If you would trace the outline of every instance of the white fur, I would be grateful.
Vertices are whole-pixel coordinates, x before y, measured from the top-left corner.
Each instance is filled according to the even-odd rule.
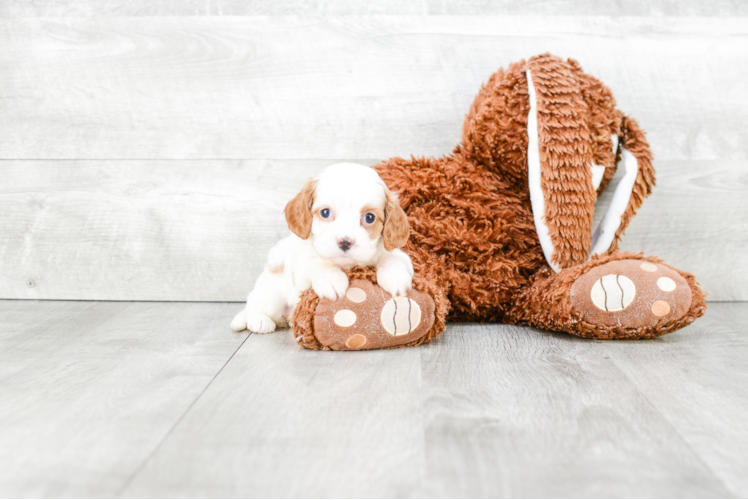
[[[312,212],[328,207],[333,215],[327,220],[314,216],[310,238],[305,240],[293,234],[279,241],[269,252],[269,263],[249,295],[245,309],[236,315],[230,326],[236,331],[247,330],[258,333],[270,333],[278,326],[285,326],[304,290],[312,287],[318,296],[334,300],[343,296],[348,288],[348,279],[343,270],[358,265],[377,265],[377,283],[391,295],[403,295],[411,288],[414,271],[410,258],[400,250],[386,251],[381,235],[373,241],[362,223],[362,208],[368,206],[386,207],[385,184],[374,170],[366,166],[350,163],[328,166],[315,180],[317,181]],[[353,242],[349,250],[344,252],[337,243],[342,238],[349,238]],[[282,267],[282,273],[271,272]]]

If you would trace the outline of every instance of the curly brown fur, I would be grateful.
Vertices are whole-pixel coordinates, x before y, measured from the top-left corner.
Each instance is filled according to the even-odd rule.
[[[401,204],[408,215],[411,231],[410,242],[402,249],[411,256],[416,274],[443,284],[452,303],[453,319],[499,321],[502,314],[501,306],[510,300],[514,290],[529,283],[528,278],[545,262],[537,238],[528,199],[524,199],[491,172],[469,161],[460,154],[436,160],[414,158],[410,161],[396,158],[375,167],[390,188],[400,192]]]
[[[566,61],[573,70],[574,78],[578,83],[581,97],[585,104],[586,112],[585,121],[589,130],[590,144],[593,162],[606,168],[602,181],[597,190],[598,195],[606,189],[615,172],[617,163],[619,159],[613,149],[612,135],[621,136],[622,113],[615,109],[616,102],[611,91],[596,78],[584,72],[580,64],[571,58]]]

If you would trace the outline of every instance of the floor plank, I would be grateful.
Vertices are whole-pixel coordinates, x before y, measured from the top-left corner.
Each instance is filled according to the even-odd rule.
[[[422,471],[423,457],[422,415],[420,397],[420,349],[406,349],[351,353],[305,351],[296,345],[288,330],[269,335],[254,335],[250,338],[141,473],[124,492],[123,496],[234,497],[402,497],[414,494]]]
[[[668,335],[651,344],[631,342],[605,344],[605,352],[637,389],[674,429],[716,477],[725,484],[732,495],[741,498],[748,498],[748,425],[746,421],[748,410],[748,304],[710,304],[707,314],[687,330]]]
[[[228,317],[237,306],[220,304],[0,301],[0,495],[7,497],[112,496],[141,465],[241,344],[248,336],[226,334]]]
[[[630,0],[626,2],[603,2],[596,0],[534,0],[530,2],[517,2],[513,0],[417,0],[405,2],[394,0],[380,0],[376,2],[365,0],[331,0],[312,2],[296,0],[276,0],[272,2],[240,0],[132,0],[125,2],[105,3],[94,0],[6,0],[0,4],[0,17],[53,17],[57,16],[80,17],[143,16],[231,16],[264,15],[505,15],[531,15],[541,13],[548,15],[651,16],[748,16],[748,5],[740,0],[714,0],[707,2],[696,0],[674,2],[670,0]]]
[[[424,485],[428,496],[477,497],[724,497],[730,493],[672,426],[605,353],[607,344],[528,328],[492,325],[478,326],[451,326],[441,342],[423,351],[423,370],[426,456],[427,461]],[[689,342],[689,331],[680,336],[682,342]],[[651,344],[641,342],[641,350]]]
[[[0,298],[60,299],[87,300],[244,301],[266,263],[269,249],[289,232],[282,212],[285,205],[301,188],[306,178],[313,176],[333,161],[18,161],[0,162],[0,261],[7,263],[0,268]]]
[[[437,342],[420,348],[353,353],[314,352],[298,348],[287,331],[247,338],[229,331],[228,322],[240,304],[0,301],[0,490],[4,496],[248,496],[444,497],[448,496],[673,497],[747,496],[743,471],[748,467],[748,436],[743,417],[748,409],[746,356],[748,303],[712,304],[706,317],[685,329],[650,342],[599,342],[507,325],[452,324]]]
[[[748,105],[741,83],[748,72],[748,24],[741,17],[642,17],[556,16],[446,16],[231,17],[0,18],[0,108],[7,119],[0,121],[0,159],[335,159],[447,154],[460,139],[463,119],[480,87],[499,67],[547,51],[579,60],[585,70],[611,87],[621,110],[635,117],[647,132],[657,160],[746,160]]]
[[[166,161],[150,160],[120,161],[37,161],[0,161],[0,175],[5,176],[0,190],[0,263],[0,298],[99,300],[154,300],[243,301],[264,267],[270,246],[289,233],[282,212],[285,202],[294,196],[306,180],[334,161],[326,160],[231,161],[227,160]],[[623,239],[622,249],[658,255],[670,264],[695,274],[712,301],[748,300],[748,259],[742,258],[742,249],[748,247],[748,233],[742,229],[748,208],[748,177],[744,176],[745,164],[739,161],[658,161],[658,184],[652,196],[646,200]],[[609,188],[598,203],[597,220],[601,216],[615,189]]]

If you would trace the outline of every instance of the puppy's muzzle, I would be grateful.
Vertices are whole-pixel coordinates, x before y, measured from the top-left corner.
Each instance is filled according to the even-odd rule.
[[[354,242],[354,241],[349,238],[345,237],[347,238],[342,238],[338,240],[338,244],[339,248],[345,252],[346,252],[353,246]]]

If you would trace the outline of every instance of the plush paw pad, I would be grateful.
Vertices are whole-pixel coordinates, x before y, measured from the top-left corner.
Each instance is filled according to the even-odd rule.
[[[382,309],[380,320],[383,327],[390,335],[396,336],[407,335],[420,325],[421,317],[421,312],[420,307],[417,302],[410,298],[401,296],[389,299]]]
[[[598,279],[592,287],[591,296],[591,300],[596,307],[601,310],[611,312],[623,310],[632,302],[636,294],[636,288],[634,284],[630,279],[623,275],[615,274],[609,274]]]
[[[615,326],[626,328],[652,327],[663,321],[668,321],[679,318],[686,314],[691,304],[692,292],[688,283],[678,272],[666,266],[645,261],[629,259],[609,262],[591,269],[577,279],[571,289],[571,301],[574,308],[581,313],[585,321],[594,325]]]
[[[314,321],[315,335],[321,344],[334,350],[357,350],[390,347],[411,343],[426,335],[433,325],[435,305],[433,299],[425,293],[414,290],[409,291],[407,296],[393,297],[378,286],[366,280],[353,280],[343,297],[336,300],[321,298],[316,310]]]

